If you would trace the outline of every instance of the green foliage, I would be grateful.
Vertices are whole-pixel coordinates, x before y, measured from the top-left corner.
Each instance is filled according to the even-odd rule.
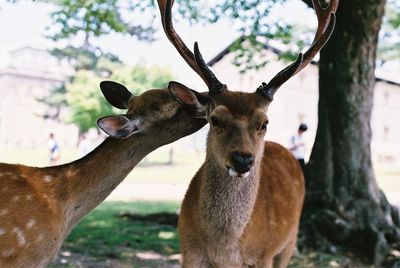
[[[107,103],[99,88],[99,84],[104,78],[100,76],[93,71],[83,70],[79,70],[76,74],[73,80],[65,85],[65,91],[66,103],[70,111],[67,121],[77,124],[81,132],[84,132],[95,126],[96,120],[100,117],[113,114],[118,112]],[[151,88],[162,88],[166,86],[169,81],[174,78],[168,69],[157,67],[148,68],[141,66],[137,66],[132,68],[122,67],[115,70],[108,79],[119,82],[129,88],[133,94],[137,95]]]
[[[72,46],[68,46],[62,49],[56,48],[51,51],[52,55],[61,60],[68,60],[73,67],[78,71],[83,70],[93,71],[93,73],[99,76],[108,76],[117,68],[122,67],[122,62],[114,55],[110,53],[104,53],[99,49],[93,50],[93,48],[77,48]],[[68,104],[66,98],[66,87],[64,83],[60,86],[52,91],[50,95],[37,100],[47,105],[49,108],[44,116],[46,118],[51,118],[57,120],[59,120],[61,110]]]
[[[67,104],[70,108],[70,118],[67,120],[77,124],[83,133],[94,126],[95,118],[111,114],[113,114],[111,106],[107,104],[105,100],[101,95],[98,86],[102,79],[93,72],[85,70],[82,70],[77,72],[72,82],[65,85],[66,91],[66,100]]]
[[[230,51],[235,55],[233,62],[239,68],[241,72],[252,69],[258,70],[264,67],[267,63],[266,59],[259,58],[255,59],[254,55],[262,55],[260,53],[268,42],[267,39],[272,39],[279,40],[285,43],[291,42],[293,38],[292,33],[293,27],[285,22],[280,20],[274,20],[269,16],[272,9],[278,5],[282,5],[287,0],[274,0],[270,1],[254,0],[251,1],[243,0],[238,1],[234,0],[224,0],[223,2],[210,8],[209,22],[215,23],[224,18],[228,18],[237,22],[240,26],[238,29],[242,36],[230,47]]]
[[[53,40],[67,39],[79,33],[85,33],[87,38],[94,36],[96,37],[114,32],[134,35],[140,40],[152,40],[153,31],[150,20],[149,25],[145,26],[143,21],[139,21],[131,24],[122,16],[121,11],[122,7],[136,15],[146,9],[151,3],[151,1],[127,1],[109,0],[97,0],[93,1],[79,0],[56,0],[55,3],[59,8],[50,15],[55,25],[49,30],[56,32],[50,36]]]
[[[386,61],[400,60],[400,3],[395,0],[389,0],[386,6],[386,13],[383,21],[383,25],[381,33],[381,36],[378,48],[378,57],[383,65]]]
[[[77,48],[72,46],[68,46],[62,49],[56,48],[51,51],[52,55],[60,59],[67,59],[72,65],[76,70],[92,70],[99,74],[106,72],[111,73],[113,69],[121,65],[122,63],[118,57],[110,53],[103,53],[100,49],[88,48]]]
[[[174,77],[169,69],[157,66],[153,66],[149,68],[142,66],[137,66],[132,68],[126,67],[121,68],[115,71],[109,78],[123,84],[129,88],[133,94],[137,95],[147,90],[154,88],[165,88],[169,81],[173,80]]]
[[[147,1],[135,0],[131,1],[115,0],[75,0],[71,1],[67,0],[54,0],[53,2],[56,6],[56,10],[51,13],[52,26],[48,28],[49,32],[48,37],[56,41],[61,40],[67,40],[76,36],[83,35],[85,38],[83,46],[90,46],[90,38],[97,37],[112,33],[119,33],[134,36],[141,41],[153,41],[155,32],[154,21],[159,12],[155,0]],[[199,17],[199,11],[203,9],[199,1],[194,1],[178,0],[176,5],[178,8],[177,12],[184,18],[192,22],[198,21]]]

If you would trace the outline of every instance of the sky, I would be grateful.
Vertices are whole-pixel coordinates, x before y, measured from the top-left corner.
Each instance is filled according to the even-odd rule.
[[[0,9],[0,36],[2,36],[2,41],[0,44],[0,66],[7,63],[7,52],[21,47],[28,46],[44,49],[48,49],[55,46],[54,42],[45,38],[46,27],[52,24],[49,14],[54,8],[52,5],[40,2],[22,1],[15,3],[9,3],[1,0]],[[150,44],[137,41],[134,37],[125,36],[118,34],[113,34],[99,38],[96,42],[104,51],[108,51],[117,55],[126,63],[132,65],[139,62],[149,65],[157,65],[170,67],[175,75],[184,82],[191,84],[197,84],[200,80],[179,56],[175,49],[169,42],[162,31],[158,31],[156,36],[157,40]],[[174,24],[177,31],[190,49],[194,42],[198,41],[205,60],[211,59],[238,37],[238,33],[235,29],[231,22],[225,21],[216,24],[208,25],[190,25],[184,21],[179,21]],[[271,16],[283,17],[289,21],[295,22],[298,21],[304,24],[311,25],[316,25],[315,15],[299,1],[289,0],[287,4],[282,9],[272,13]],[[196,83],[189,83],[193,79],[197,80]]]

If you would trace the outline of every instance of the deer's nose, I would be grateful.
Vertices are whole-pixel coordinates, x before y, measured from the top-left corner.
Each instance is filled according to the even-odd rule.
[[[251,168],[254,162],[254,158],[253,155],[248,153],[247,153],[236,152],[232,153],[232,164],[234,169],[239,173],[244,173],[248,172]]]

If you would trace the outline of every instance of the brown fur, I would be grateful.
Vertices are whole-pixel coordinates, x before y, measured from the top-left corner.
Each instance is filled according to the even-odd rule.
[[[184,267],[209,267],[215,265],[219,267],[234,267],[229,265],[226,259],[218,265],[210,260],[209,254],[222,257],[220,253],[222,244],[235,245],[241,253],[238,258],[240,262],[238,267],[252,266],[259,267],[270,267],[275,256],[284,251],[287,246],[291,251],[283,258],[281,267],[286,267],[295,245],[304,192],[304,183],[303,176],[297,162],[285,148],[275,143],[267,142],[262,162],[259,185],[254,206],[250,210],[252,215],[243,229],[233,235],[233,241],[226,238],[226,233],[221,233],[222,238],[213,234],[220,229],[208,230],[209,221],[204,220],[205,216],[202,212],[202,190],[207,182],[204,177],[205,167],[203,166],[192,180],[183,203],[180,217],[179,226],[181,241],[181,248],[184,258],[195,258],[198,265],[184,259],[183,261]],[[213,200],[215,206],[232,205],[232,213],[240,213],[241,204],[224,204],[225,200]],[[218,218],[213,221],[227,220]],[[208,232],[214,235],[207,237]],[[221,240],[228,240],[221,244]],[[236,189],[227,189],[228,192]],[[228,252],[232,250],[228,248]]]
[[[179,224],[179,229],[182,248],[183,267],[267,267],[287,267],[295,245],[299,221],[304,195],[304,179],[299,164],[289,152],[279,145],[267,143],[264,154],[264,137],[268,119],[265,113],[277,90],[291,77],[307,66],[329,38],[333,31],[335,23],[335,14],[339,0],[332,0],[326,8],[322,8],[319,0],[312,0],[318,19],[318,27],[312,45],[304,54],[300,54],[296,61],[278,73],[267,83],[262,83],[255,93],[233,92],[228,90],[227,86],[220,82],[207,65],[201,54],[197,42],[194,47],[194,54],[190,51],[174,29],[171,16],[172,0],[158,0],[164,30],[168,38],[186,62],[204,81],[209,88],[210,98],[207,104],[196,98],[196,93],[177,83],[170,84],[169,89],[174,98],[184,107],[191,106],[196,111],[195,116],[205,116],[211,126],[207,142],[207,152],[206,161],[193,179],[183,203]]]
[[[304,195],[304,178],[299,164],[289,151],[276,143],[264,142],[265,131],[260,130],[260,126],[267,118],[265,113],[269,103],[257,93],[241,93],[225,90],[207,105],[207,118],[211,125],[207,143],[207,154],[205,162],[193,179],[183,202],[179,223],[179,229],[184,267],[272,267],[274,258],[277,257],[275,263],[279,267],[286,267],[295,246],[298,227]],[[249,153],[255,156],[255,162],[248,177],[231,177],[226,168],[231,166],[231,154],[236,151]],[[213,124],[216,117],[218,125]]]
[[[146,154],[163,145],[174,141],[198,130],[205,124],[205,120],[195,119],[184,112],[176,102],[172,101],[167,90],[150,90],[138,97],[131,98],[127,117],[142,117],[141,133],[122,140],[109,138],[91,153],[83,158],[72,163],[56,167],[40,168],[0,163],[0,267],[5,268],[13,267],[17,268],[44,267],[50,262],[57,253],[64,239],[79,220],[106,198],[111,192]]]

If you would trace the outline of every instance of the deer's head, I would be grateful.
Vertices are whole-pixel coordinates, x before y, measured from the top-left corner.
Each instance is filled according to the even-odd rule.
[[[335,21],[335,13],[339,0],[332,0],[327,8],[322,8],[318,0],[313,0],[314,7],[317,13],[319,23],[313,44],[304,54],[299,54],[296,61],[281,71],[268,83],[264,83],[252,93],[230,91],[226,85],[220,82],[204,61],[196,42],[193,54],[174,30],[171,16],[172,0],[158,0],[164,30],[168,38],[188,64],[203,80],[209,89],[208,100],[198,99],[199,93],[176,82],[171,82],[168,87],[172,95],[185,109],[194,113],[196,117],[205,118],[211,125],[208,140],[207,153],[211,155],[220,168],[225,168],[230,175],[234,177],[247,176],[252,167],[260,160],[264,145],[264,137],[267,129],[268,119],[266,113],[276,91],[291,77],[297,73],[310,63],[313,58],[325,44],[333,32]]]
[[[125,87],[118,83],[110,81],[103,81],[100,85],[101,90],[107,101],[113,106],[120,109],[128,109],[127,113],[123,115],[114,115],[101,118],[97,121],[98,126],[109,135],[114,138],[122,139],[140,135],[145,135],[157,139],[157,143],[162,144],[170,143],[192,133],[197,131],[207,123],[204,119],[194,117],[187,112],[176,102],[171,98],[167,89],[156,89],[147,91],[139,96],[135,96]]]

